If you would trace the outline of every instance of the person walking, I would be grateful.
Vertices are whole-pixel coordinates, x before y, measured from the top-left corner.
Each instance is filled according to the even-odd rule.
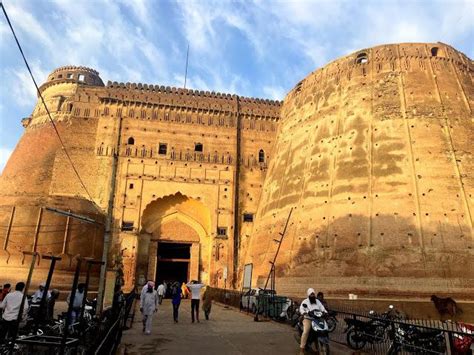
[[[212,304],[212,297],[209,289],[207,287],[202,297],[203,302],[202,309],[204,312],[206,320],[209,320]]]
[[[178,282],[174,282],[171,287],[171,291],[170,289],[171,294],[173,310],[173,318],[175,323],[178,323],[178,314],[182,296],[182,290]]]
[[[182,298],[186,298],[187,299],[189,294],[189,290],[185,282],[183,282],[181,286],[182,294]]]
[[[5,337],[9,338],[13,337],[15,333],[18,326],[18,321],[20,308],[23,297],[23,291],[25,287],[25,282],[20,282],[16,284],[14,292],[8,293],[0,304],[0,309],[3,309],[2,320],[2,325],[0,329],[0,343],[4,341]],[[23,311],[22,318],[25,319],[29,307],[27,299],[25,300]]]
[[[147,287],[145,291],[141,293],[140,304],[140,310],[143,315],[143,331],[146,335],[150,335],[151,333],[152,320],[153,314],[157,311],[158,305],[158,297],[157,292],[154,288],[154,282],[148,281]]]
[[[158,286],[157,290],[159,301],[160,306],[164,297],[165,291],[165,287],[163,282]]]
[[[199,311],[200,295],[200,291],[204,286],[204,284],[202,284],[195,280],[192,280],[191,282],[186,285],[190,290],[191,292],[191,309],[192,323],[196,322],[195,321],[195,314],[196,316],[196,320],[198,324],[200,322],[199,317]]]

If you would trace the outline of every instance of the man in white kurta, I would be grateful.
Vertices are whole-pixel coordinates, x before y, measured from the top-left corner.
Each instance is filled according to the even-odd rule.
[[[140,303],[140,310],[143,315],[143,332],[148,335],[151,334],[152,319],[153,315],[157,310],[158,306],[158,296],[157,292],[154,288],[154,282],[149,281],[146,288],[144,288],[141,294]]]

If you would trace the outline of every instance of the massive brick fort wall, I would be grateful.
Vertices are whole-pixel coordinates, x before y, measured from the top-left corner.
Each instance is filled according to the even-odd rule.
[[[160,270],[187,264],[187,278],[198,278],[219,288],[241,282],[244,263],[253,263],[253,282],[261,284],[268,274],[278,235],[292,206],[294,212],[277,261],[277,286],[280,292],[299,295],[309,285],[334,293],[399,294],[454,292],[465,295],[473,290],[473,182],[469,175],[474,170],[473,148],[474,134],[472,110],[474,93],[472,60],[445,44],[398,44],[362,50],[335,61],[309,75],[290,92],[283,103],[232,95],[143,84],[110,82],[105,85],[95,70],[82,67],[61,67],[51,73],[41,89],[64,143],[89,193],[85,192],[70,166],[40,101],[31,116],[22,120],[25,130],[0,179],[0,282],[24,279],[27,263],[20,252],[27,250],[64,256],[54,282],[68,284],[76,255],[101,257],[103,229],[50,213],[44,207],[57,207],[104,220],[110,194],[114,196],[112,243],[110,252],[111,268],[122,255],[127,288],[151,278],[165,278]],[[159,253],[168,246],[187,248],[189,256],[166,257]],[[35,282],[42,281],[48,262],[41,260]],[[116,160],[115,189],[111,184]]]
[[[277,246],[273,239],[282,228],[292,206],[294,211],[277,262],[277,284],[283,293],[300,293],[311,284],[335,294],[359,293],[420,295],[433,292],[472,294],[474,282],[474,236],[473,223],[474,201],[474,129],[472,109],[474,104],[473,63],[469,58],[444,44],[400,44],[380,46],[359,51],[337,60],[314,72],[298,84],[284,99],[274,157],[270,164],[262,195],[247,261],[254,263],[254,279],[263,282]]]
[[[57,282],[63,282],[72,269],[72,260],[76,255],[100,257],[102,250],[102,232],[97,232],[97,226],[85,225],[45,211],[43,207],[60,207],[84,214],[101,213],[103,219],[111,190],[113,154],[118,156],[113,218],[114,218],[112,256],[122,251],[127,286],[156,276],[158,241],[168,241],[192,244],[189,276],[220,286],[232,283],[238,243],[234,230],[237,221],[239,235],[249,236],[272,147],[281,104],[276,101],[246,98],[233,95],[140,84],[110,82],[105,86],[95,70],[82,67],[62,67],[52,72],[41,88],[42,93],[68,151],[94,202],[90,203],[60,145],[42,103],[38,102],[31,116],[22,120],[26,130],[1,176],[1,217],[3,256],[1,281],[24,278],[27,265],[17,260],[23,260],[22,251],[50,252],[63,255],[65,260],[57,277]],[[49,262],[40,262],[38,280],[43,276]],[[239,203],[234,197],[238,179]]]

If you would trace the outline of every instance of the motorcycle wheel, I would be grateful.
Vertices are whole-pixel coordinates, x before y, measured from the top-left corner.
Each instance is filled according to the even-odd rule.
[[[364,339],[364,335],[358,329],[354,328],[353,328],[348,331],[348,332],[346,337],[347,343],[351,348],[355,350],[359,350],[363,348],[366,344],[366,340]]]
[[[336,321],[335,317],[331,316],[326,319],[326,322],[328,326],[328,332],[330,333],[334,331],[336,329],[337,325],[337,319]]]
[[[388,355],[395,355],[399,353],[400,351],[399,346],[392,343],[388,351]]]
[[[322,343],[318,341],[317,344],[317,350],[319,355],[329,355],[330,353],[329,344]]]

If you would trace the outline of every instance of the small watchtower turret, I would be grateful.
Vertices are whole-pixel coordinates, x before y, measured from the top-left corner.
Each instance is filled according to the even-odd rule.
[[[87,67],[79,66],[64,66],[54,70],[54,71],[50,73],[45,83],[41,84],[40,91],[43,92],[47,88],[55,84],[68,83],[93,86],[105,86],[97,71],[93,69]]]

